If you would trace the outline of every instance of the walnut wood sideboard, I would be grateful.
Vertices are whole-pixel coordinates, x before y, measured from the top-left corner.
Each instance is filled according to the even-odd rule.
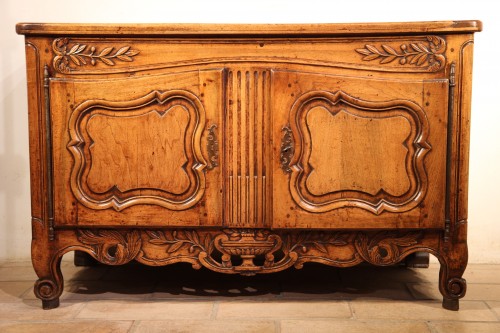
[[[267,25],[182,24],[109,25],[18,23],[16,32],[25,35],[29,113],[32,216],[32,262],[39,279],[35,284],[35,293],[46,309],[57,307],[63,288],[60,259],[68,251],[83,251],[107,265],[122,265],[134,260],[147,265],[161,266],[181,262],[223,273],[248,275],[271,273],[313,262],[345,268],[365,262],[377,265],[393,265],[414,252],[428,252],[440,261],[439,286],[445,309],[457,310],[467,287],[462,276],[467,264],[467,195],[473,35],[482,29],[479,20],[400,23]]]

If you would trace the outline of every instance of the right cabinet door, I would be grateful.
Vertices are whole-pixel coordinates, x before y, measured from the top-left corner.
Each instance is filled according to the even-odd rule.
[[[282,71],[273,71],[272,76],[273,143],[275,151],[273,155],[273,228],[364,228],[368,229],[385,228],[443,228],[445,218],[446,159],[448,79],[417,80],[341,76]]]

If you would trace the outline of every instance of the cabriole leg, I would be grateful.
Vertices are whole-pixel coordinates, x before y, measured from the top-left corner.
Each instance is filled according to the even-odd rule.
[[[446,309],[455,311],[459,310],[459,299],[465,296],[467,287],[466,280],[462,278],[467,265],[468,257],[468,252],[466,239],[467,225],[467,221],[463,220],[455,224],[450,238],[443,243],[441,249],[441,256],[440,260],[441,266],[439,277],[439,285],[440,291],[443,296],[442,306]]]
[[[45,257],[47,260],[33,260],[33,265],[39,278],[35,283],[34,288],[34,292],[37,298],[39,298],[42,302],[43,309],[51,309],[59,307],[59,298],[63,290],[63,277],[60,268],[61,256],[56,255],[52,257]]]

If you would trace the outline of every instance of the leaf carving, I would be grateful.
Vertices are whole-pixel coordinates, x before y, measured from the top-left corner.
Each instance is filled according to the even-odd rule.
[[[93,251],[98,261],[112,265],[121,265],[129,262],[135,258],[139,254],[142,244],[142,242],[139,231],[135,230],[126,232],[125,235],[115,230],[105,230],[93,231],[84,229],[77,231],[78,239],[81,243],[90,247]],[[116,249],[112,252],[109,250]]]
[[[99,57],[103,57],[108,55],[113,49],[112,47],[109,47],[105,48],[100,52]]]
[[[124,54],[126,52],[130,49],[130,46],[125,46],[127,47],[123,47],[119,49],[116,53],[117,56],[120,55]]]
[[[100,58],[101,61],[106,64],[112,66],[114,65],[114,62],[112,60],[105,58]]]
[[[382,44],[379,49],[378,47],[370,44],[367,44],[362,48],[355,49],[355,51],[363,56],[362,61],[372,61],[380,58],[379,64],[385,64],[392,63],[394,60],[399,59],[398,63],[403,66],[406,65],[412,65],[418,67],[427,65],[427,70],[432,71],[436,71],[443,68],[446,60],[443,54],[445,50],[446,44],[445,40],[437,36],[426,36],[425,40],[428,42],[428,46],[421,42],[415,42],[399,45],[400,53],[395,48],[386,44]]]
[[[175,243],[174,243],[168,248],[167,252],[170,253],[177,251],[183,244],[184,243],[180,241]]]
[[[115,53],[113,53],[114,47],[106,47],[99,52],[94,45],[87,50],[87,45],[76,43],[67,51],[69,39],[65,38],[58,38],[53,41],[53,49],[56,54],[53,60],[54,67],[61,72],[67,73],[76,69],[70,65],[83,66],[89,63],[94,67],[99,61],[104,64],[110,66],[114,66],[116,60],[127,62],[133,62],[133,57],[140,53],[138,50],[134,50],[129,46],[120,47]]]
[[[386,52],[395,56],[397,56],[398,55],[396,51],[391,47],[387,45],[382,45],[382,47]]]

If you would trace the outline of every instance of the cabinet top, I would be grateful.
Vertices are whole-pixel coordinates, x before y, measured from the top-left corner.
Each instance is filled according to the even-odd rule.
[[[339,23],[317,24],[79,24],[57,23],[20,23],[16,25],[17,34],[30,35],[55,35],[78,36],[153,36],[190,37],[231,36],[294,37],[315,36],[319,37],[369,35],[387,35],[433,33],[470,33],[482,31],[482,22],[477,20],[470,20],[466,21],[442,21],[390,23]]]

